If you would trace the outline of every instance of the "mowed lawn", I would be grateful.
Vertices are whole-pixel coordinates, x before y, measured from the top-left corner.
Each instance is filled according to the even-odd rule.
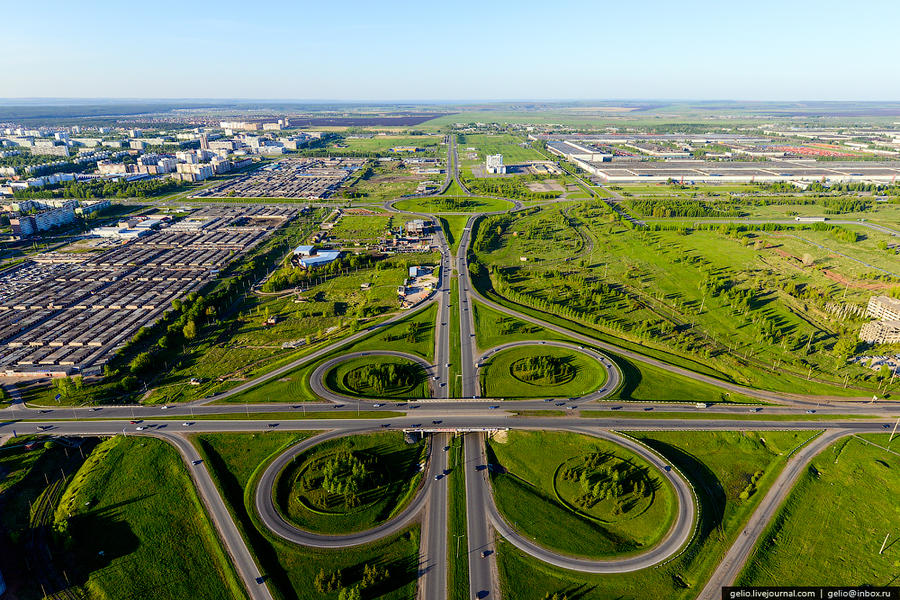
[[[511,399],[545,396],[556,397],[569,397],[584,396],[599,388],[606,380],[606,373],[600,364],[591,357],[579,351],[556,347],[536,345],[510,348],[493,355],[481,370],[483,396]],[[517,364],[539,357],[547,357],[552,360],[558,360],[570,370],[570,374],[558,383],[553,383],[549,380],[528,381],[514,375],[514,369]]]
[[[900,532],[900,506],[896,500],[900,494],[900,455],[886,450],[873,444],[887,447],[889,434],[867,436],[872,442],[855,437],[842,439],[820,454],[801,477],[769,527],[764,533],[747,566],[738,579],[737,585],[870,585],[877,586],[896,585],[900,564],[900,543],[896,543]],[[878,553],[887,535],[887,544],[883,553]]]
[[[688,477],[697,493],[701,508],[697,532],[683,552],[664,565],[632,573],[594,575],[559,569],[531,558],[506,542],[499,543],[497,558],[504,595],[510,598],[543,598],[545,594],[564,593],[585,600],[664,598],[678,600],[694,599],[777,476],[792,451],[809,440],[816,432],[686,432],[634,432],[630,433],[655,449]],[[754,475],[761,471],[753,492],[745,499],[740,498]]]
[[[147,598],[179,600],[185,598],[246,598],[245,590],[235,572],[200,499],[179,453],[165,441],[144,437],[114,437],[98,446],[76,476],[63,496],[56,517],[58,523],[70,514],[66,545],[76,552],[76,563],[68,572],[84,574],[84,587],[91,598]]]
[[[394,207],[400,210],[435,214],[446,213],[479,212],[505,211],[513,207],[512,203],[505,200],[484,197],[454,196],[443,196],[417,199],[413,198],[400,200],[394,203]]]
[[[510,431],[506,439],[496,438],[489,443],[490,450],[504,472],[492,476],[492,483],[498,509],[514,527],[543,546],[568,554],[596,558],[603,558],[639,552],[650,547],[662,539],[673,523],[677,505],[672,488],[659,472],[634,453],[616,444],[590,436],[571,433]],[[554,481],[560,486],[558,467],[594,452],[611,453],[616,459],[643,470],[655,487],[648,505],[610,520],[591,518],[564,505],[556,495]]]
[[[415,525],[397,535],[372,544],[337,550],[322,550],[300,546],[286,542],[269,533],[259,521],[251,504],[256,482],[263,466],[284,450],[315,432],[295,433],[268,432],[264,434],[201,434],[193,438],[242,535],[256,558],[276,600],[337,600],[339,592],[321,593],[316,590],[314,580],[320,571],[339,574],[342,586],[348,588],[360,583],[365,564],[388,569],[389,581],[366,591],[365,598],[384,600],[413,600],[416,596],[416,573],[419,544],[419,528]]]

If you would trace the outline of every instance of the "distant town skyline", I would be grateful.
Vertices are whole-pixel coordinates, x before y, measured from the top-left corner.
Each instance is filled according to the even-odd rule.
[[[1,97],[272,99],[380,102],[401,101],[481,101],[526,99],[559,100],[583,98],[632,99],[838,100],[883,101],[900,98],[900,86],[889,48],[900,12],[899,3],[877,0],[856,3],[764,0],[747,6],[701,0],[677,3],[650,1],[635,5],[594,3],[581,0],[550,4],[528,0],[511,4],[463,2],[436,5],[389,2],[377,6],[352,0],[339,5],[271,2],[258,7],[230,1],[209,5],[162,0],[147,5],[100,0],[87,5],[55,1],[32,4],[18,3],[4,8],[5,31],[0,46],[5,59]]]

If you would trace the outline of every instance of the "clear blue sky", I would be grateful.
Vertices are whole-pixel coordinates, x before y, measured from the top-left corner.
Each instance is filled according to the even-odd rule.
[[[450,100],[660,98],[775,100],[900,100],[900,64],[896,30],[900,17],[899,0],[791,0],[739,2],[729,0],[535,1],[499,2],[492,0],[442,2],[356,1],[216,1],[39,0],[30,2],[3,2],[0,42],[0,97],[90,97],[396,100]]]

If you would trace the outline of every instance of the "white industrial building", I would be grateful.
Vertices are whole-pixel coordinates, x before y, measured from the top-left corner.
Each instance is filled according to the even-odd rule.
[[[503,154],[498,154],[494,155],[486,155],[486,172],[490,174],[506,174],[506,168],[503,163]]]

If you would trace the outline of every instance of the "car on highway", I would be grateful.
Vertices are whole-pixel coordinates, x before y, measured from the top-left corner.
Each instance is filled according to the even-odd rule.
[[[164,405],[159,408],[162,410],[166,410],[170,407],[168,405]]]
[[[50,425],[39,425],[37,428],[38,430],[43,431],[51,429],[53,427]]]
[[[499,405],[490,405],[488,408],[488,409],[493,410],[499,409]]]
[[[141,422],[141,420],[132,420],[131,419],[130,424],[137,424]]]
[[[434,480],[436,481],[441,479],[443,475],[437,474],[434,476]]]
[[[197,460],[192,460],[192,465],[198,465],[202,463],[203,462],[202,459],[195,459]]]
[[[435,375],[434,377],[433,375],[433,380],[439,380],[439,376]]]
[[[270,423],[266,425],[268,426],[266,427],[273,428],[274,428],[278,426],[278,423]]]
[[[433,420],[431,423],[436,425],[442,423],[442,420]]]
[[[384,423],[380,425],[382,426],[380,427],[384,428],[388,428],[392,425],[389,423]]]
[[[383,406],[384,406],[383,403],[376,403],[372,405],[374,406],[372,407],[379,408]]]
[[[183,421],[182,426],[187,427],[189,427],[193,425],[193,423],[191,422],[184,422]]]
[[[814,414],[816,411],[814,409],[810,409],[805,412],[808,414]]]
[[[481,558],[486,558],[490,553],[490,551],[486,550],[485,550],[480,553]]]
[[[138,431],[142,431],[146,429],[144,426],[139,426],[135,429]]]
[[[450,450],[450,446],[448,445],[443,447],[443,451],[446,452]]]

